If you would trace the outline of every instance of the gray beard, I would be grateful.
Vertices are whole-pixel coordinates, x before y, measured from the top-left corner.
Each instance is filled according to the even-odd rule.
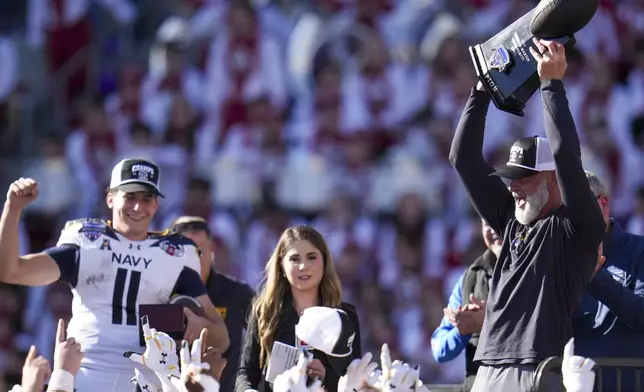
[[[549,195],[546,182],[544,178],[537,188],[536,192],[532,195],[526,197],[526,202],[525,207],[521,210],[517,205],[515,208],[515,217],[520,224],[528,225],[534,222],[540,214],[544,206],[548,203]]]

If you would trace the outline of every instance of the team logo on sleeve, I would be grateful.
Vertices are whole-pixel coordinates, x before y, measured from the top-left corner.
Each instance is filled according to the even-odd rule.
[[[184,255],[184,248],[180,245],[171,243],[170,241],[166,240],[162,241],[159,245],[161,249],[165,251],[168,255],[172,256],[181,257]]]
[[[97,240],[105,231],[105,226],[103,223],[97,222],[88,221],[83,224],[79,231],[85,235],[92,242]]]

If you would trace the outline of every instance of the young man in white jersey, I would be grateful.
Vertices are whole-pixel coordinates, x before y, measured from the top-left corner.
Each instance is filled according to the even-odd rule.
[[[18,224],[23,208],[39,196],[35,180],[21,178],[10,185],[0,221],[0,282],[31,286],[45,285],[58,281],[64,281],[71,285],[73,294],[72,317],[67,333],[82,345],[84,356],[81,369],[76,377],[75,388],[77,392],[119,392],[133,390],[130,380],[134,374],[135,363],[123,355],[127,351],[140,351],[139,339],[138,308],[139,304],[159,304],[168,303],[172,294],[182,294],[196,298],[204,308],[206,318],[201,318],[186,310],[186,339],[191,340],[197,339],[202,328],[209,328],[209,345],[222,352],[228,347],[229,341],[226,327],[209,298],[200,276],[199,251],[194,242],[176,233],[150,233],[147,228],[158,208],[158,197],[163,197],[159,190],[159,167],[153,163],[138,159],[125,159],[114,167],[106,200],[108,206],[112,211],[112,222],[95,219],[79,219],[66,223],[56,247],[38,253],[20,256],[18,252]]]

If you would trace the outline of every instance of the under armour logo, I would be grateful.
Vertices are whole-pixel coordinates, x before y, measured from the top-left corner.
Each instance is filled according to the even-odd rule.
[[[163,359],[159,360],[160,365],[161,364],[166,364],[166,360],[168,355],[167,353],[163,353],[161,354],[162,358]]]
[[[141,250],[141,246],[140,244],[136,245],[135,245],[131,243],[129,245],[129,249],[133,249],[136,248],[136,250]]]

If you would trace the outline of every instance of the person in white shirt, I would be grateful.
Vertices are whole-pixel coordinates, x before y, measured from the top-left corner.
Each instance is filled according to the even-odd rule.
[[[35,180],[22,178],[12,183],[9,189],[0,221],[0,282],[30,286],[45,285],[62,280],[71,286],[73,295],[72,316],[67,332],[83,346],[84,356],[80,370],[75,379],[75,387],[80,391],[118,392],[131,390],[132,364],[123,353],[139,349],[139,304],[167,304],[173,294],[192,296],[203,306],[206,318],[198,317],[189,310],[185,311],[187,321],[185,336],[189,341],[196,339],[203,328],[209,328],[212,339],[207,343],[222,353],[227,349],[229,342],[226,327],[209,298],[200,276],[199,251],[194,242],[180,235],[166,232],[148,232],[149,224],[156,212],[161,194],[159,188],[159,168],[153,162],[137,159],[125,159],[114,167],[106,202],[112,213],[112,222],[95,219],[78,219],[67,223],[56,246],[41,253],[19,256],[18,224],[23,208],[39,196]]]

